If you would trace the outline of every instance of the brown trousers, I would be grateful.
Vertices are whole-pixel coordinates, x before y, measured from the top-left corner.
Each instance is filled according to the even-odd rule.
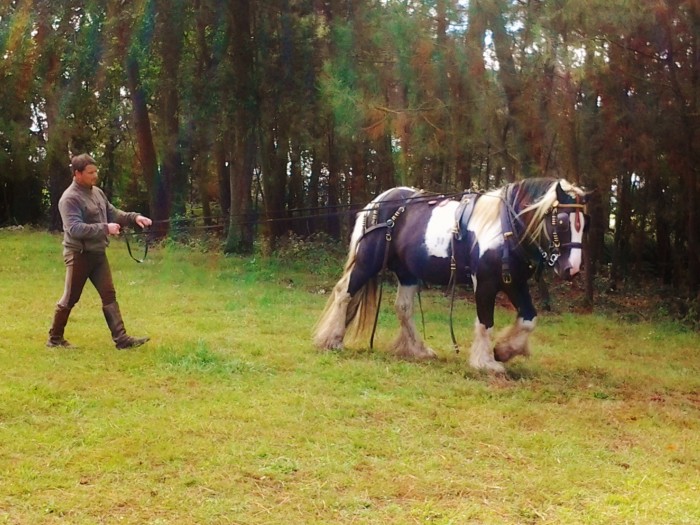
[[[103,307],[116,302],[116,293],[108,260],[105,252],[78,252],[70,251],[63,254],[66,267],[66,272],[64,293],[57,305],[66,308],[72,308],[79,300],[88,278],[99,293]]]

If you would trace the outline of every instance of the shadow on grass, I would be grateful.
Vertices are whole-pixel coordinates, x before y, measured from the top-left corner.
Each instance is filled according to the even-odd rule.
[[[406,368],[422,370],[429,369],[439,374],[443,373],[453,377],[459,376],[466,381],[473,381],[487,385],[491,389],[505,393],[509,391],[530,392],[530,395],[543,401],[561,403],[573,397],[588,397],[600,400],[611,400],[625,397],[625,383],[606,370],[596,366],[584,366],[547,368],[536,360],[517,358],[506,365],[506,375],[498,375],[473,369],[469,366],[467,353],[462,352],[458,354],[450,353],[433,360],[414,361],[398,358],[389,351],[379,348],[371,349],[367,346],[357,346],[334,351],[317,351],[329,365],[336,363],[374,363],[387,365],[398,374]]]

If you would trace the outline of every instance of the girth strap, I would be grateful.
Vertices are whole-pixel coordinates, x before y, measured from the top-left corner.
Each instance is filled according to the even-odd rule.
[[[500,215],[501,225],[504,240],[503,244],[502,265],[502,279],[505,284],[509,284],[513,281],[510,271],[510,258],[511,244],[514,239],[518,242],[515,238],[512,218],[514,214],[511,212],[510,199],[510,195],[511,185],[506,187],[506,193],[502,203]]]
[[[457,241],[462,241],[466,236],[468,226],[477,200],[482,194],[465,194],[462,199],[455,213],[455,221],[451,243],[450,278],[448,285],[448,289],[450,292],[450,308],[449,323],[451,339],[456,353],[460,351],[454,332],[453,320],[454,302],[457,281],[458,279],[456,253],[456,245]],[[469,266],[464,267],[471,275],[471,270]]]

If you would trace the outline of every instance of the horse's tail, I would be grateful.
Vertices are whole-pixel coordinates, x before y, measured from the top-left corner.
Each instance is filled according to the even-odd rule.
[[[364,286],[357,291],[351,298],[348,307],[346,315],[347,337],[352,340],[357,340],[366,339],[369,335],[374,326],[378,307],[378,301],[377,297],[378,293],[379,274],[377,274],[366,281]]]
[[[350,241],[348,257],[344,266],[343,275],[334,287],[314,331],[315,345],[321,348],[334,349],[342,348],[346,334],[352,339],[358,339],[368,335],[374,326],[378,307],[378,293],[381,267],[369,272],[364,264],[361,273],[357,274],[357,257],[359,245],[366,237],[367,228],[389,218],[404,201],[417,193],[414,188],[400,187],[386,191],[372,201],[358,214]],[[354,274],[359,288],[351,295],[349,290],[351,278]],[[381,211],[379,205],[390,202],[389,211]]]
[[[344,339],[346,335],[353,340],[358,339],[367,334],[373,326],[377,308],[378,275],[369,278],[366,283],[351,296],[349,292],[350,278],[356,266],[357,243],[361,240],[354,234],[350,244],[349,254],[345,264],[343,274],[335,285],[316,325],[314,331],[314,342],[319,348],[335,349],[342,348]]]

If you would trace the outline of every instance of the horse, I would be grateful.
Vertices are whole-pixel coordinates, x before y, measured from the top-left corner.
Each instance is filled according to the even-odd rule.
[[[342,275],[335,285],[314,330],[313,339],[316,347],[327,350],[341,350],[345,340],[367,335],[371,328],[373,340],[381,294],[380,279],[384,271],[394,272],[399,282],[394,307],[401,330],[392,345],[393,351],[400,358],[415,360],[436,358],[438,354],[421,339],[413,320],[414,298],[422,284],[451,285],[472,283],[476,305],[476,317],[469,361],[471,368],[497,374],[505,374],[505,363],[517,355],[530,355],[528,339],[535,327],[537,314],[527,284],[534,273],[551,266],[562,279],[571,280],[581,270],[584,233],[590,223],[584,207],[590,193],[564,179],[544,178],[528,178],[485,193],[466,192],[451,196],[439,195],[404,186],[384,191],[357,214]],[[518,312],[514,324],[506,329],[492,342],[495,300],[502,290]]]

